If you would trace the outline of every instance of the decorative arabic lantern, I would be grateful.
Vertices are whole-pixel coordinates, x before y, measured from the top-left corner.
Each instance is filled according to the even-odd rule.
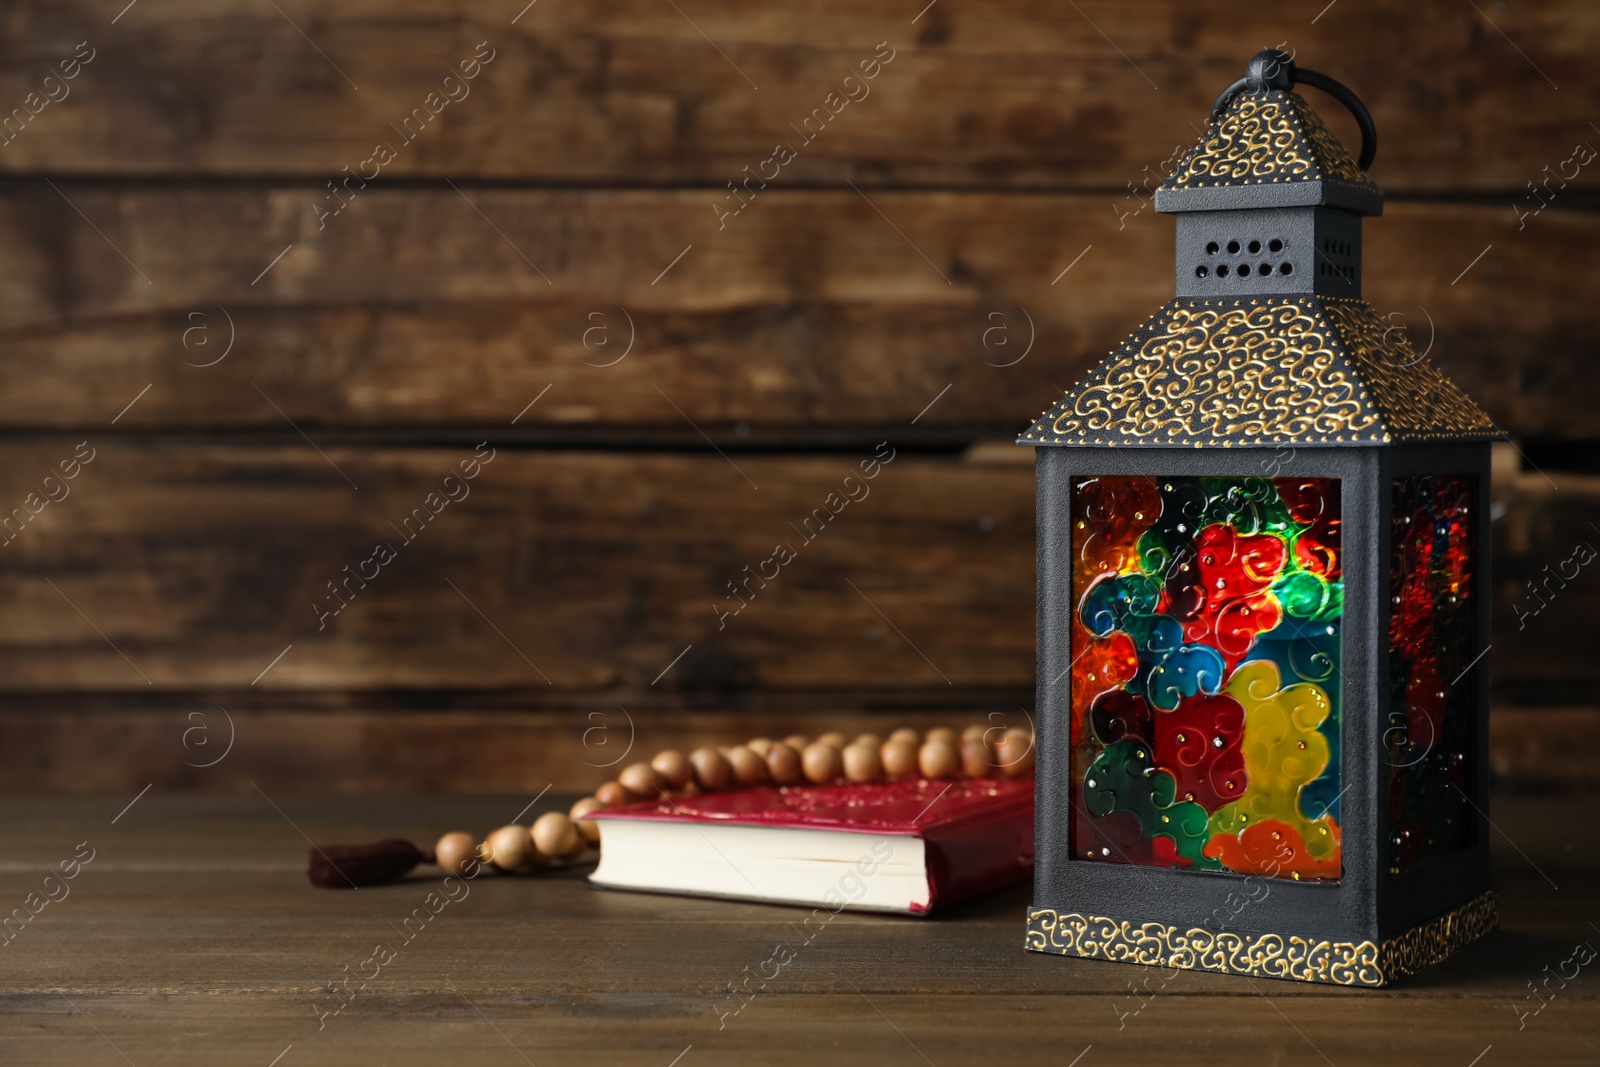
[[[1498,918],[1489,880],[1487,765],[1489,598],[1487,524],[1491,420],[1361,298],[1361,217],[1381,214],[1382,194],[1366,175],[1377,145],[1369,112],[1346,87],[1269,49],[1215,103],[1208,129],[1156,192],[1157,210],[1177,216],[1176,296],[1018,438],[1037,449],[1039,744],[1035,905],[1029,910],[1027,947],[1040,952],[1359,986],[1388,984],[1433,963],[1492,930]],[[1364,144],[1355,161],[1294,89],[1298,82],[1326,91],[1356,115]]]

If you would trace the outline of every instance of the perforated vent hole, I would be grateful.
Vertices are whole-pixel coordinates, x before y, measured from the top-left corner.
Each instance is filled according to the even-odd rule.
[[[1269,278],[1276,274],[1285,276],[1294,274],[1294,266],[1289,262],[1276,263],[1268,261],[1252,263],[1246,262],[1221,263],[1209,262],[1195,267],[1195,278],[1213,277],[1220,279],[1232,277],[1241,279],[1255,277]],[[1288,242],[1281,237],[1230,239],[1225,242],[1209,241],[1205,243],[1205,256],[1210,257],[1225,253],[1237,255],[1278,253],[1286,250]],[[1324,239],[1322,246],[1327,254],[1334,255],[1339,243]],[[1330,269],[1323,268],[1323,273],[1343,275],[1345,271],[1338,268]]]

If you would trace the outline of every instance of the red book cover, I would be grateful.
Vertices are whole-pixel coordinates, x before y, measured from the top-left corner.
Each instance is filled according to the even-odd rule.
[[[749,877],[727,878],[722,889],[661,875],[660,885],[649,885],[649,872],[622,879],[607,869],[608,837],[629,848],[630,840],[607,830],[618,823],[694,826],[718,856],[738,875],[740,862],[759,863],[745,848],[749,837],[705,832],[721,826],[863,835],[874,840],[908,838],[921,842],[927,897],[874,908],[921,914],[950,906],[1027,878],[1033,867],[1034,781],[1030,779],[931,780],[918,778],[889,783],[784,786],[679,796],[593,813],[602,831],[602,865],[592,880],[603,886],[806,903],[821,902],[808,895],[796,877],[789,891],[759,891]],[[787,841],[781,836],[764,838],[756,852],[789,860],[781,851]],[[804,848],[793,838],[797,863]],[[844,842],[844,851],[860,845]]]

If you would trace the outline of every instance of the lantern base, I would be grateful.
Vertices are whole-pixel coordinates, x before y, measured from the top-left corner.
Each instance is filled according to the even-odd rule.
[[[1490,891],[1432,920],[1382,942],[1336,942],[1275,933],[1248,935],[1154,922],[1144,923],[1030,907],[1025,945],[1032,951],[1162,967],[1213,971],[1257,977],[1376,987],[1389,985],[1434,964],[1492,931],[1499,924],[1495,894]]]

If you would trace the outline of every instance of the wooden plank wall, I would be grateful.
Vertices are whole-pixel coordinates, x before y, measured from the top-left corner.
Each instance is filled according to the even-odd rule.
[[[764,732],[1024,714],[1033,704],[1033,511],[1030,457],[1002,442],[1171,294],[1171,222],[1150,209],[1148,190],[1252,52],[1276,44],[1355,87],[1376,115],[1387,214],[1367,225],[1367,295],[1485,405],[1509,435],[1497,461],[1496,770],[1519,787],[1593,783],[1600,667],[1590,620],[1600,608],[1600,579],[1584,570],[1532,617],[1527,586],[1600,535],[1600,425],[1592,321],[1600,168],[1575,165],[1575,147],[1600,142],[1600,9],[1572,0],[1537,6],[1344,1],[1271,5],[945,0],[933,4],[558,2],[176,0],[132,5],[18,0],[0,18],[0,138],[0,507],[52,497],[0,546],[0,788],[13,791],[162,788],[342,790],[588,788],[632,737],[642,749]],[[828,525],[802,525],[867,462],[875,475]],[[782,542],[795,548],[775,579],[745,583]],[[1352,145],[1355,127],[1331,100],[1317,106]]]

